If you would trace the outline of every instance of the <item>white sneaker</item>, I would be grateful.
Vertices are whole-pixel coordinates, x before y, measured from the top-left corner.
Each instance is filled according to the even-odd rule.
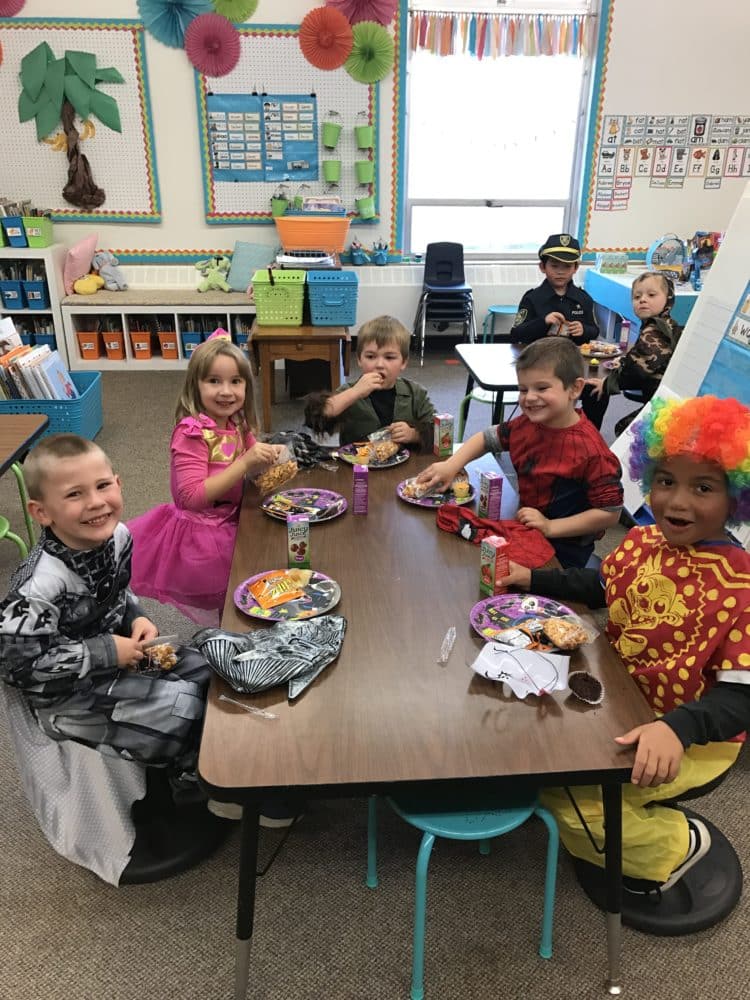
[[[661,891],[664,892],[670,889],[699,861],[706,855],[711,846],[711,838],[708,828],[701,820],[694,818],[688,818],[689,836],[689,846],[687,854],[684,860],[672,873],[669,879],[661,885]]]
[[[211,813],[219,818],[236,821],[241,821],[242,817],[243,808],[239,803],[225,802],[209,799],[207,802],[207,808]]]

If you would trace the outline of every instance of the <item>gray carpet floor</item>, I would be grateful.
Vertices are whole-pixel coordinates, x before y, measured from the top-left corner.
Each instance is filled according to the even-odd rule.
[[[5,957],[0,964],[0,997],[16,1000],[227,1000],[233,996],[233,942],[238,844],[236,828],[212,858],[194,870],[157,885],[114,889],[58,857],[40,835],[21,790],[14,760],[0,716],[0,939]],[[419,835],[381,807],[380,886],[376,891],[365,888],[366,804],[362,799],[312,802],[268,874],[259,882],[249,996],[261,1000],[398,1000],[409,996],[414,867]],[[552,960],[544,961],[537,954],[542,895],[545,837],[542,825],[532,823],[494,842],[490,856],[481,857],[473,844],[437,842],[430,869],[426,957],[426,996],[435,1000],[466,1000],[480,997],[549,1000],[591,1000],[605,996],[605,920],[578,888],[568,857],[560,857]],[[653,938],[625,929],[623,953],[624,994],[634,1000],[738,1000],[748,992],[744,961],[750,905],[745,895],[733,913],[717,927],[687,938]],[[168,498],[167,450],[172,414],[182,375],[145,372],[103,376],[105,425],[97,439],[122,475],[128,517]],[[745,867],[750,851],[747,838],[747,758],[745,754],[721,787],[694,805],[728,835]],[[455,413],[465,385],[463,368],[447,363],[453,353],[444,344],[429,353],[425,366],[410,373],[428,387],[437,408]],[[193,627],[169,608],[149,603],[149,610],[164,631],[189,636]],[[298,402],[282,402],[273,409],[275,428],[299,427],[302,407]],[[18,503],[11,476],[0,479],[0,508],[18,526]],[[0,586],[4,592],[15,562],[15,548],[6,542],[0,546]],[[467,433],[488,423],[489,407],[473,404]],[[609,440],[614,422],[628,407],[615,400],[603,430]],[[277,833],[261,832],[261,861],[273,850]],[[602,552],[612,547],[623,533],[615,528],[601,543]],[[279,399],[285,399],[279,372]]]

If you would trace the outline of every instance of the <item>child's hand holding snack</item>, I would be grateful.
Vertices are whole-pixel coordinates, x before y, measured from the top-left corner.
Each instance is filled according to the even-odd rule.
[[[142,649],[142,640],[137,640],[132,637],[127,637],[113,634],[112,638],[114,642],[117,656],[117,665],[120,667],[131,667],[137,665],[143,658],[145,654]]]
[[[375,371],[364,373],[357,381],[353,388],[360,398],[367,398],[374,391],[379,389],[383,386],[384,378],[382,373]]]
[[[545,324],[550,327],[557,327],[561,332],[567,323],[565,316],[560,312],[554,311],[549,313],[545,317]]]
[[[280,454],[283,447],[282,445],[274,445],[262,442],[258,442],[243,455],[246,474],[252,477],[265,470],[276,462]]]
[[[514,587],[523,590],[528,590],[531,584],[531,569],[509,560],[509,574],[502,579],[503,584],[509,587]]]
[[[421,437],[414,427],[404,421],[397,421],[389,426],[391,440],[401,445],[401,444],[418,443]]]
[[[580,321],[571,320],[566,322],[567,330],[567,335],[571,337],[578,337],[582,336],[584,332],[583,325]]]
[[[456,468],[454,460],[449,459],[442,462],[433,463],[420,473],[417,478],[417,484],[425,488],[425,492],[434,490],[444,492],[456,476],[461,467],[460,462]]]
[[[149,619],[144,616],[140,616],[133,621],[131,632],[131,638],[138,642],[147,642],[157,637],[159,633],[157,627]]]

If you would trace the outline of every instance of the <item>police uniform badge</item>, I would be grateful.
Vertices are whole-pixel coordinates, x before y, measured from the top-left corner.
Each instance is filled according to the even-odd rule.
[[[519,309],[517,314],[511,327],[514,328],[521,324],[526,320],[528,313],[528,309]]]

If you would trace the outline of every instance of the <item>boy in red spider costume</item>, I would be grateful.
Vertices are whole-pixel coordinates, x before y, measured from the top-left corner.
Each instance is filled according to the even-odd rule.
[[[630,785],[623,788],[623,887],[636,892],[670,889],[710,849],[710,835],[705,824],[661,803],[708,784],[728,770],[739,754],[750,719],[750,555],[726,533],[725,521],[750,522],[750,410],[735,400],[706,396],[679,401],[656,398],[648,414],[631,426],[630,474],[649,492],[655,525],[634,528],[602,564],[600,576],[593,570],[531,571],[513,563],[506,583],[532,592],[609,608],[606,634],[653,708],[657,719],[617,738],[618,743],[637,747]],[[563,789],[548,789],[541,802],[556,815],[564,843],[574,856],[602,866],[574,809]],[[591,787],[571,790],[594,838],[603,841],[601,790]]]
[[[595,539],[617,522],[623,499],[620,464],[594,426],[575,407],[584,385],[584,364],[578,349],[567,339],[555,337],[536,341],[524,349],[516,361],[522,416],[474,435],[448,460],[430,465],[417,479],[430,488],[445,488],[465,464],[488,452],[496,454],[507,450],[517,474],[520,506],[516,516],[520,523],[537,529],[549,539],[561,564],[566,567],[584,567],[593,551]]]

